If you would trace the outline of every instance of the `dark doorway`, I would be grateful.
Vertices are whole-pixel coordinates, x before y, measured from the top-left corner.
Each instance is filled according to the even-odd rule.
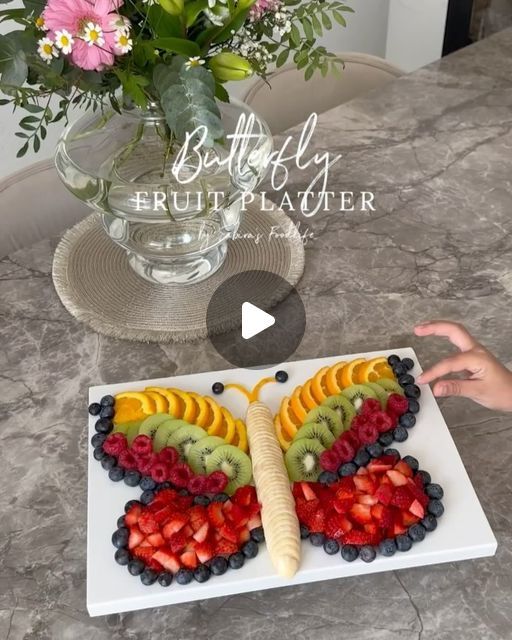
[[[471,22],[474,0],[449,0],[446,27],[443,50],[443,56],[471,44],[472,41],[470,37]]]

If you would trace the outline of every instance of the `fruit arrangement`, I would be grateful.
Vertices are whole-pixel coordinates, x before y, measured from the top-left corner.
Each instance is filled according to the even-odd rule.
[[[240,569],[246,560],[258,556],[258,546],[264,539],[259,506],[254,487],[245,486],[237,489],[231,498],[225,493],[191,496],[185,490],[177,491],[168,487],[160,488],[146,505],[134,499],[125,505],[125,514],[119,518],[117,530],[112,534],[112,542],[115,548],[115,560],[119,565],[126,566],[131,575],[140,577],[142,584],[149,586],[157,582],[165,588],[173,582],[183,586],[194,580],[200,583],[206,582],[211,576],[222,575],[229,569]]]

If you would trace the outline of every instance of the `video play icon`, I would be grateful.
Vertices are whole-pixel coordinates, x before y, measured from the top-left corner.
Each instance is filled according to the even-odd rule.
[[[267,313],[258,307],[247,301],[242,304],[242,337],[247,341],[275,324],[275,317]]]

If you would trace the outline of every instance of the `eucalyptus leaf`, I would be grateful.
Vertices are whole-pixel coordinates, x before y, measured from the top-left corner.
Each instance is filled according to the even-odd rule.
[[[21,87],[27,79],[28,73],[28,67],[25,49],[27,46],[27,35],[22,31],[15,31],[5,35],[0,35],[0,79],[2,84]]]

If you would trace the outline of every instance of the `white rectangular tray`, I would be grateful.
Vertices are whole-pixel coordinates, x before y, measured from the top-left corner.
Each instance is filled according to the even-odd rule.
[[[445,513],[440,520],[437,530],[407,553],[398,553],[391,558],[379,557],[369,565],[359,560],[348,564],[339,556],[328,556],[322,549],[314,548],[306,541],[302,544],[303,555],[301,569],[292,580],[284,580],[275,574],[264,545],[260,545],[259,556],[237,571],[232,570],[203,584],[195,583],[185,586],[173,585],[165,589],[157,584],[147,587],[115,563],[111,536],[127,501],[140,495],[140,488],[130,488],[122,483],[113,483],[101,466],[93,457],[89,441],[94,433],[94,418],[89,418],[88,533],[87,558],[87,608],[91,616],[96,616],[297,584],[494,555],[497,543],[430,388],[423,385],[418,421],[405,444],[392,444],[403,454],[411,454],[418,458],[420,467],[430,472],[434,482],[439,482],[445,490]],[[266,370],[238,369],[92,387],[89,393],[90,402],[98,401],[104,395],[129,390],[139,390],[150,384],[180,388],[210,395],[213,382],[238,382],[251,386],[264,375],[274,375],[277,367]],[[413,349],[398,349],[393,352],[387,351],[291,362],[281,366],[290,375],[287,383],[269,385],[263,389],[262,398],[275,413],[283,396],[289,395],[296,386],[303,383],[321,367],[351,358],[362,357],[368,358],[396,353],[402,357],[411,357],[418,362]],[[218,400],[238,417],[245,417],[246,406],[240,394],[229,389]],[[419,375],[421,368],[416,364],[413,375]]]

